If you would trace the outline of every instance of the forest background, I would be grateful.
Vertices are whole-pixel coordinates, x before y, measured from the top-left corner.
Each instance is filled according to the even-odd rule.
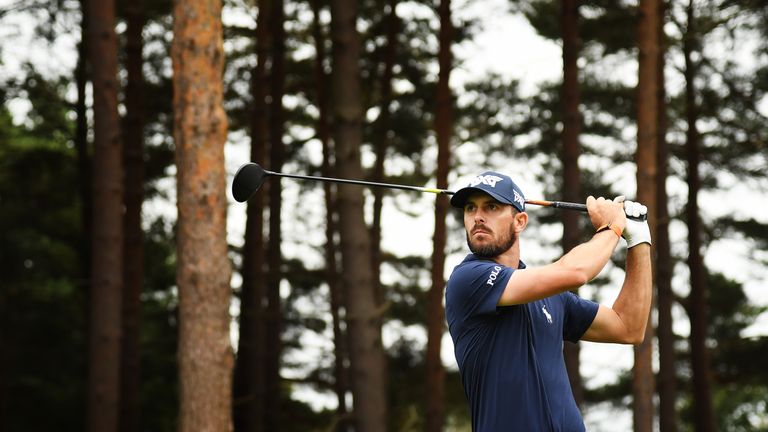
[[[468,430],[469,418],[442,312],[443,280],[466,253],[460,218],[433,196],[271,179],[247,205],[234,203],[228,190],[234,171],[249,159],[277,171],[457,188],[486,167],[512,174],[529,197],[583,201],[587,195],[628,195],[649,205],[656,254],[654,326],[642,346],[565,345],[571,379],[589,430],[768,430],[767,223],[768,7],[761,1],[446,1],[202,1],[151,2],[5,1],[0,3],[0,255],[0,430],[361,430]],[[532,223],[521,240],[528,265],[548,263],[590,235],[584,215],[530,208]],[[608,268],[579,294],[610,304],[622,279],[622,250]]]

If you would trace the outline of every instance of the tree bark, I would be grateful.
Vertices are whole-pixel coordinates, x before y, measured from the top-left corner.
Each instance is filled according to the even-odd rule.
[[[659,0],[641,0],[639,4],[638,36],[639,56],[639,71],[637,93],[637,149],[635,157],[637,169],[637,200],[647,206],[649,215],[656,216],[657,164],[658,114],[658,93],[659,79],[658,74],[659,46],[658,19]],[[633,372],[633,423],[635,432],[652,431],[655,417],[653,399],[655,387],[652,365],[653,337],[653,326],[651,322],[647,327],[644,342],[634,347],[635,361]],[[651,233],[656,234],[656,221],[654,217],[648,217],[648,223]],[[656,264],[652,258],[654,270]]]
[[[657,25],[660,47],[658,53],[657,74],[659,81],[657,92],[658,119],[657,152],[657,188],[656,243],[655,248],[657,253],[656,260],[657,310],[658,321],[657,334],[659,350],[659,366],[657,388],[659,396],[659,424],[661,432],[676,432],[678,415],[676,411],[677,390],[675,366],[676,362],[673,327],[672,306],[674,297],[671,284],[674,263],[672,259],[669,231],[668,197],[666,187],[666,181],[668,174],[668,145],[666,139],[667,122],[665,81],[664,76],[666,41],[664,28],[666,6],[662,0],[659,9],[659,19]]]
[[[389,0],[388,4],[386,32],[386,45],[384,50],[383,71],[380,81],[381,96],[380,107],[380,114],[374,125],[375,132],[373,138],[373,143],[375,158],[372,181],[379,182],[384,182],[384,166],[389,139],[391,113],[393,68],[396,60],[397,46],[397,34],[399,22],[396,12],[397,0]],[[380,279],[381,253],[381,215],[383,206],[384,188],[373,188],[372,192],[374,197],[373,212],[373,219],[371,229],[371,247],[373,280],[375,289],[377,305],[382,306],[385,301],[385,296]]]
[[[433,237],[433,250],[431,270],[431,286],[428,292],[426,301],[427,329],[427,343],[425,359],[426,372],[425,417],[425,432],[441,432],[444,426],[445,412],[445,372],[441,357],[441,345],[445,324],[443,301],[443,296],[445,285],[445,250],[447,238],[446,220],[449,204],[447,197],[437,195],[435,202],[435,225]],[[438,6],[438,13],[440,22],[438,59],[439,69],[436,92],[435,121],[435,130],[438,147],[436,186],[441,189],[447,188],[451,151],[451,142],[453,135],[453,98],[450,87],[450,77],[453,63],[452,48],[454,28],[452,23],[451,0],[441,0]]]
[[[235,366],[233,391],[234,429],[240,432],[264,432],[264,412],[266,404],[266,395],[264,370],[265,358],[265,311],[263,306],[266,294],[265,280],[264,207],[264,194],[258,192],[248,201],[245,239],[243,250],[241,300],[238,349]],[[269,0],[259,0],[255,41],[257,62],[251,79],[251,92],[253,100],[253,112],[250,120],[251,132],[251,161],[264,166],[266,150],[269,140],[269,129],[266,96],[269,83],[266,65],[268,60],[270,43],[269,16]]]
[[[581,177],[578,161],[581,150],[579,140],[581,129],[581,118],[579,110],[580,98],[577,61],[579,56],[580,46],[578,30],[579,6],[577,0],[562,0],[563,60],[563,82],[562,93],[563,121],[561,161],[563,169],[563,200],[573,202],[582,202],[581,191]],[[572,392],[577,405],[582,405],[584,398],[584,393],[579,360],[580,348],[578,344],[564,343],[564,357]],[[579,224],[582,216],[572,212],[560,212],[563,226],[562,246],[564,254],[580,243],[581,234]]]
[[[92,169],[91,154],[88,141],[88,125],[86,99],[86,87],[88,80],[87,66],[88,48],[88,28],[87,8],[88,0],[81,0],[81,40],[78,45],[78,59],[74,73],[75,77],[77,93],[77,100],[75,106],[76,120],[74,144],[77,155],[78,175],[80,194],[82,200],[81,213],[82,238],[80,250],[81,268],[81,284],[86,292],[90,292],[90,274],[91,258],[90,249],[91,245],[92,209],[91,173]],[[89,310],[86,306],[84,310]]]
[[[115,6],[113,0],[92,1],[88,5],[89,45],[89,62],[92,67],[94,128],[94,146],[92,176],[93,197],[92,232],[92,250],[99,251],[91,257],[91,280],[88,394],[88,429],[93,432],[117,430],[119,422],[121,309],[123,267],[122,256],[123,239],[122,222],[123,215],[122,148],[117,100],[119,85],[117,79],[117,41],[115,31]]]
[[[124,286],[122,310],[122,321],[121,396],[120,431],[125,432],[139,431],[140,426],[140,348],[141,296],[144,278],[144,237],[142,225],[142,206],[144,198],[144,126],[145,122],[143,64],[143,44],[142,31],[146,22],[142,2],[129,2],[125,4],[126,28],[126,59],[127,81],[125,93],[124,143],[125,195],[124,233],[125,237],[124,252]]]
[[[280,182],[271,182],[269,188],[269,225],[267,291],[265,365],[265,386],[266,394],[264,411],[265,419],[265,431],[281,431],[279,422],[282,399],[281,389],[280,364],[282,349],[282,337],[283,314],[280,293],[280,284],[282,280],[282,243],[281,226],[282,188]],[[283,0],[272,0],[270,8],[270,28],[272,35],[272,43],[270,99],[270,169],[276,172],[281,172],[284,157],[283,140],[284,120],[282,99],[284,94],[285,72],[285,41]]]
[[[338,212],[335,188],[331,182],[323,182],[324,199],[326,210],[325,246],[326,276],[329,291],[334,341],[334,391],[337,399],[336,422],[336,432],[349,431],[349,414],[345,396],[349,390],[348,371],[345,364],[348,357],[347,352],[346,335],[342,329],[340,313],[344,302],[339,277],[336,235],[338,231],[337,217]],[[332,149],[327,90],[329,78],[325,70],[326,64],[325,39],[320,21],[321,0],[312,0],[313,18],[313,35],[316,53],[315,62],[315,72],[317,105],[319,114],[316,126],[317,137],[321,141],[323,153],[322,176],[333,177]]]
[[[427,294],[427,343],[425,359],[426,367],[426,399],[425,432],[441,432],[444,426],[445,410],[445,372],[441,357],[441,345],[445,324],[445,314],[443,304],[443,299],[445,284],[445,251],[447,235],[446,220],[449,204],[447,197],[437,195],[435,203],[435,226],[433,238],[433,250],[431,270],[432,284]],[[438,62],[439,70],[436,92],[435,129],[438,146],[436,181],[437,188],[447,189],[451,152],[451,142],[453,135],[453,98],[449,84],[453,61],[452,52],[453,34],[454,30],[452,22],[451,4],[450,0],[441,0],[438,7],[438,13],[440,21]]]
[[[689,247],[688,260],[691,287],[689,298],[691,363],[693,388],[694,428],[697,432],[707,432],[716,430],[710,383],[710,355],[706,344],[708,323],[706,270],[703,263],[701,233],[702,229],[697,200],[701,184],[698,168],[701,159],[700,142],[701,138],[696,125],[698,118],[698,110],[695,96],[696,92],[694,82],[697,75],[697,66],[692,56],[698,45],[694,0],[690,0],[687,7],[687,28],[683,37],[683,51],[685,62],[685,98],[687,130],[685,146],[687,165],[688,202],[686,208]]]
[[[222,105],[223,97],[222,77],[224,58],[220,0],[193,1],[176,0],[173,11],[173,38],[172,48],[174,96],[174,139],[176,148],[178,217],[177,232],[177,281],[179,292],[179,348],[180,396],[179,431],[226,431],[232,429],[231,409],[232,353],[229,335],[230,274],[231,270],[227,254],[226,229],[226,206],[224,158],[223,150],[227,132],[227,119]]]
[[[380,114],[374,125],[373,145],[375,156],[372,180],[378,182],[384,182],[385,173],[384,166],[387,150],[389,146],[389,136],[391,128],[392,81],[397,52],[397,37],[399,22],[396,11],[397,0],[388,0],[386,15],[386,44],[384,48],[383,67],[383,72],[380,78]],[[385,189],[381,188],[373,188],[372,192],[374,196],[372,225],[370,229],[371,235],[371,257],[373,290],[376,308],[384,311],[386,300],[386,294],[381,280],[380,273],[382,260],[381,239],[381,219]],[[383,382],[387,382],[388,366],[387,368],[388,358],[384,355],[382,368]],[[377,330],[380,334],[383,324],[383,314],[380,314],[376,324]]]
[[[376,307],[373,282],[370,274],[371,256],[371,245],[363,214],[363,197],[361,188],[343,184],[338,189],[338,201],[343,272],[342,283],[347,303],[347,322],[354,402],[354,418],[357,430],[365,432],[382,432],[387,430],[386,405],[386,385],[384,379],[384,353],[378,324],[381,312]],[[360,72],[359,68],[360,50],[359,36],[356,30],[357,4],[356,0],[331,0],[331,23],[333,46],[333,68],[332,83],[334,106],[334,122],[333,132],[336,149],[336,161],[339,174],[344,178],[362,178],[360,147],[362,138],[362,124],[363,116],[360,92]]]

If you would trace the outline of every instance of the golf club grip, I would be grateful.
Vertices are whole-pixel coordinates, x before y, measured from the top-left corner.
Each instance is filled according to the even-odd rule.
[[[587,207],[585,204],[568,202],[554,201],[526,200],[526,204],[538,205],[556,208],[560,209],[580,211],[587,212]],[[633,216],[627,216],[627,218],[632,220],[639,221],[643,221],[647,220],[647,215],[642,215],[637,217]]]

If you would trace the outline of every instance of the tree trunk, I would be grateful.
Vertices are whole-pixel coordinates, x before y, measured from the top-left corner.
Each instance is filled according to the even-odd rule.
[[[173,11],[173,39],[172,48],[174,95],[174,139],[176,148],[178,217],[177,230],[177,281],[179,292],[179,346],[180,398],[179,430],[183,432],[202,431],[227,431],[232,429],[231,408],[232,351],[229,337],[230,265],[227,254],[226,229],[226,206],[224,158],[223,150],[227,132],[227,119],[222,105],[223,97],[222,77],[224,58],[220,0],[195,1],[176,0]]]
[[[75,77],[77,93],[77,100],[75,105],[76,121],[74,144],[77,155],[78,176],[81,200],[82,238],[80,251],[81,267],[81,283],[86,292],[90,292],[90,270],[91,262],[90,249],[91,245],[92,209],[91,174],[92,164],[88,141],[88,125],[86,99],[86,87],[88,80],[87,67],[88,45],[88,32],[87,5],[89,0],[81,0],[81,40],[78,45],[78,59],[74,73]],[[84,310],[89,310],[86,306]]]
[[[396,60],[396,48],[399,23],[396,12],[397,0],[389,0],[388,6],[386,32],[386,44],[384,52],[383,71],[380,81],[381,97],[379,116],[374,126],[373,144],[375,156],[372,181],[379,182],[384,182],[384,165],[389,139],[391,112],[393,68]],[[373,219],[371,229],[371,247],[373,280],[375,289],[377,305],[382,306],[385,301],[385,296],[380,279],[381,253],[381,217],[385,188],[373,188],[372,192],[374,196],[373,213]]]
[[[660,0],[641,0],[639,4],[638,36],[639,56],[639,71],[637,93],[637,151],[635,157],[637,169],[637,200],[647,206],[649,215],[656,215],[657,161],[658,117],[658,89],[659,83],[658,70],[659,50],[658,13]],[[644,342],[635,347],[635,361],[633,371],[633,415],[634,431],[639,432],[652,431],[654,423],[654,411],[653,398],[655,389],[652,365],[653,337],[653,324],[647,326]],[[649,217],[648,222],[651,233],[655,233],[656,222],[654,217]],[[654,269],[656,264],[652,261]]]
[[[82,300],[83,322],[85,322],[84,334],[90,334],[90,304],[89,306],[91,287],[91,244],[93,235],[91,231],[93,210],[92,201],[92,162],[88,136],[88,124],[86,98],[86,87],[89,79],[87,70],[88,64],[88,47],[89,43],[88,30],[88,0],[80,0],[81,16],[81,22],[80,27],[81,39],[78,45],[78,58],[74,74],[77,96],[75,106],[76,120],[73,140],[77,158],[78,180],[79,192],[81,203],[80,215],[81,219],[81,238],[79,248],[80,269],[79,269],[80,279],[76,285],[83,291]],[[85,368],[77,371],[83,376],[87,376],[87,362]]]
[[[706,271],[702,258],[701,224],[697,201],[701,183],[698,170],[698,166],[701,159],[700,144],[700,137],[696,124],[698,117],[697,103],[695,97],[696,92],[694,84],[697,74],[697,66],[693,58],[694,51],[698,45],[694,1],[690,0],[687,9],[687,28],[683,38],[683,50],[685,61],[685,86],[686,119],[688,128],[686,139],[688,200],[686,208],[689,247],[688,262],[690,273],[691,288],[689,296],[690,339],[693,392],[694,428],[697,432],[707,432],[716,430],[709,377],[710,373],[710,355],[706,345],[708,321],[708,314],[706,301],[707,291]]]
[[[338,229],[336,219],[338,212],[334,185],[330,182],[323,182],[324,199],[326,210],[326,242],[324,247],[326,264],[326,281],[328,285],[330,298],[330,310],[332,317],[332,324],[334,339],[334,391],[337,399],[336,424],[335,431],[340,432],[349,430],[349,415],[346,400],[346,395],[349,390],[348,372],[344,362],[348,359],[346,337],[341,326],[340,311],[343,303],[341,287],[339,281],[336,236]],[[321,143],[323,152],[322,175],[328,177],[333,175],[332,149],[327,90],[328,82],[328,75],[325,71],[326,62],[325,39],[320,22],[320,0],[312,0],[313,18],[313,35],[316,53],[315,64],[315,70],[317,105],[319,113],[316,128],[317,136]]]
[[[263,193],[257,193],[248,202],[244,245],[243,251],[241,299],[238,348],[234,376],[233,399],[234,429],[239,432],[264,432],[264,411],[266,404],[266,397],[264,369],[265,359],[265,319],[264,315],[265,285],[264,206],[265,201]],[[257,62],[251,79],[251,92],[253,100],[253,112],[250,120],[251,130],[251,161],[264,166],[266,150],[269,140],[266,94],[269,85],[266,67],[270,44],[269,15],[269,0],[259,0],[258,5],[259,11],[255,36],[256,54]]]
[[[445,196],[437,195],[435,202],[435,226],[433,238],[433,250],[431,270],[431,286],[427,294],[426,309],[427,344],[425,359],[426,372],[425,393],[426,410],[425,415],[425,432],[441,432],[444,426],[445,410],[445,372],[441,357],[441,345],[445,324],[443,301],[443,296],[445,285],[445,251],[447,235],[446,220],[449,203]],[[452,53],[453,33],[451,6],[450,0],[441,0],[438,7],[438,13],[440,22],[438,59],[439,71],[436,91],[435,122],[435,130],[438,148],[436,187],[442,189],[447,188],[451,151],[451,142],[453,135],[453,98],[449,84],[453,61]]]
[[[282,429],[279,423],[282,397],[281,391],[280,362],[282,350],[282,332],[283,314],[280,293],[280,285],[282,278],[281,223],[282,191],[281,182],[270,182],[269,191],[269,223],[267,293],[265,349],[265,386],[266,394],[264,411],[266,431],[276,432]],[[284,94],[285,72],[285,41],[283,0],[272,0],[270,11],[270,28],[272,35],[271,80],[270,127],[270,170],[281,172],[284,156],[283,139],[284,120],[282,99]]]
[[[389,144],[389,136],[391,127],[392,78],[397,52],[397,38],[399,22],[396,12],[397,0],[389,0],[386,15],[386,45],[384,49],[383,72],[380,78],[380,114],[374,125],[373,145],[375,156],[375,161],[373,171],[373,181],[384,182],[384,165]],[[373,219],[371,229],[371,252],[372,278],[375,306],[382,311],[385,307],[386,296],[380,276],[380,271],[382,259],[381,240],[381,218],[385,188],[373,188],[374,201],[373,206]],[[383,382],[387,382],[388,360],[384,354],[382,368]],[[377,330],[380,335],[383,324],[383,314],[380,314],[376,324]]]
[[[668,173],[668,145],[666,139],[667,126],[665,80],[663,74],[665,63],[666,39],[663,28],[665,20],[665,5],[662,0],[659,9],[659,19],[657,25],[660,47],[658,54],[657,75],[660,82],[657,89],[658,123],[657,148],[657,196],[656,235],[655,248],[657,253],[656,260],[657,310],[658,321],[657,334],[659,350],[659,365],[657,389],[659,396],[659,423],[661,432],[676,432],[678,415],[676,411],[677,387],[676,383],[674,339],[672,314],[673,294],[671,282],[674,263],[672,259],[669,235],[669,218],[666,185]]]
[[[343,184],[338,189],[338,201],[343,272],[342,283],[347,303],[347,322],[354,402],[354,417],[357,430],[363,432],[382,432],[387,430],[386,405],[386,384],[384,380],[384,353],[378,324],[381,312],[376,307],[373,282],[370,274],[371,250],[369,234],[364,221],[362,188]],[[360,75],[359,64],[360,54],[359,37],[356,30],[357,4],[356,0],[331,0],[331,22],[333,46],[333,61],[334,139],[336,147],[336,161],[339,174],[344,178],[362,178],[362,172],[360,151],[363,115],[360,93]]]
[[[141,296],[144,278],[144,238],[142,226],[142,207],[144,196],[144,124],[145,120],[144,101],[143,56],[142,58],[143,45],[142,31],[146,20],[141,2],[128,2],[125,6],[126,24],[126,59],[127,81],[125,93],[124,143],[125,195],[124,233],[125,237],[124,252],[124,286],[122,310],[122,339],[120,417],[120,431],[125,432],[140,431],[140,334]]]
[[[117,76],[117,41],[115,31],[115,8],[113,0],[89,1],[88,8],[89,42],[89,61],[92,66],[94,127],[93,182],[92,249],[100,253],[92,254],[91,267],[90,331],[89,352],[88,429],[93,432],[118,430],[119,400],[121,324],[121,309],[123,266],[122,258],[123,236],[122,228],[123,208],[123,189],[122,148],[117,100],[118,85]]]
[[[581,128],[581,118],[579,110],[580,98],[577,61],[579,56],[580,46],[578,30],[579,6],[577,0],[563,0],[562,5],[563,57],[563,85],[562,89],[563,123],[561,161],[563,169],[563,200],[573,202],[582,202],[580,169],[578,162],[580,151],[579,139]],[[566,366],[573,395],[577,405],[582,405],[584,394],[579,360],[580,348],[578,344],[565,343],[563,347]],[[563,225],[562,245],[564,254],[582,241],[579,224],[582,216],[572,212],[560,212]]]

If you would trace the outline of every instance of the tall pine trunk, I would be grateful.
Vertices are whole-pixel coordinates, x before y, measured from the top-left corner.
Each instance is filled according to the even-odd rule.
[[[658,26],[660,48],[658,54],[657,74],[659,81],[657,92],[658,117],[657,160],[657,206],[655,243],[656,255],[657,318],[657,334],[659,354],[659,366],[657,388],[659,399],[659,427],[661,432],[676,432],[678,415],[676,411],[677,390],[676,377],[676,358],[674,343],[672,308],[674,297],[672,289],[672,275],[674,263],[671,254],[671,246],[669,236],[669,228],[668,197],[666,187],[666,180],[668,176],[668,145],[666,139],[667,122],[665,81],[664,77],[666,42],[664,27],[666,12],[665,1],[660,3]]]
[[[264,411],[266,404],[265,375],[265,321],[263,305],[266,291],[265,277],[264,212],[264,194],[258,192],[248,202],[244,244],[243,249],[241,299],[238,348],[234,374],[233,401],[234,427],[237,432],[264,432]],[[251,91],[253,102],[253,110],[250,121],[251,160],[263,167],[269,138],[266,96],[269,82],[266,67],[270,44],[269,15],[269,0],[259,0],[255,41],[257,62],[251,80]]]
[[[384,378],[384,353],[379,325],[380,311],[376,308],[374,285],[370,274],[371,258],[371,244],[363,213],[363,196],[361,188],[343,184],[338,189],[338,202],[343,272],[342,281],[346,302],[346,316],[351,367],[352,390],[354,398],[354,419],[358,432],[382,432],[387,430],[386,403],[386,384]],[[338,174],[344,178],[362,178],[361,156],[360,152],[363,115],[360,91],[360,42],[356,28],[357,4],[356,0],[331,0],[331,23],[333,47],[333,67],[332,84],[334,113],[333,132],[336,149],[336,161]]]
[[[635,158],[637,169],[637,200],[647,206],[649,215],[656,215],[657,161],[658,118],[659,54],[660,45],[658,27],[660,0],[641,0],[639,4],[638,35],[639,56],[638,61],[639,67],[637,93],[637,148]],[[655,388],[652,364],[653,338],[653,324],[646,326],[646,333],[644,341],[635,347],[633,375],[633,417],[634,431],[639,432],[652,431],[654,426],[654,409],[653,400]],[[648,222],[651,233],[655,233],[655,217],[649,217]]]
[[[179,349],[180,395],[179,432],[232,430],[231,407],[232,355],[229,330],[230,281],[231,269],[227,254],[224,149],[227,131],[227,120],[223,107],[223,86],[222,77],[224,58],[220,0],[176,0],[173,10],[173,39],[172,48],[174,96],[174,140],[176,148],[178,221],[177,226],[177,281],[179,292]]]
[[[385,173],[384,166],[387,150],[389,146],[389,134],[391,126],[392,81],[397,52],[397,38],[399,22],[396,12],[397,0],[389,0],[386,9],[386,44],[384,48],[383,69],[379,84],[380,92],[380,115],[373,125],[374,129],[373,144],[375,156],[372,180],[378,182],[384,182]],[[380,273],[382,260],[381,239],[381,222],[384,194],[384,188],[374,188],[372,191],[374,196],[373,209],[373,220],[370,228],[371,236],[371,259],[375,306],[379,309],[385,308],[386,296]],[[388,359],[384,354],[382,368],[383,382],[388,382]],[[380,314],[376,324],[377,332],[380,333],[383,325],[383,314]]]
[[[392,95],[392,80],[397,50],[397,34],[399,22],[396,12],[397,0],[389,0],[386,15],[386,45],[384,50],[383,69],[379,87],[381,92],[380,113],[374,125],[373,143],[375,158],[372,180],[376,182],[384,182],[384,166],[389,139]],[[382,306],[385,301],[385,296],[380,279],[381,254],[381,218],[385,188],[374,188],[372,192],[374,197],[373,210],[373,219],[371,229],[371,244],[372,266],[377,305]]]
[[[426,397],[425,432],[439,432],[443,430],[445,413],[445,372],[441,357],[441,345],[445,324],[445,314],[443,304],[443,296],[445,285],[445,251],[447,234],[446,223],[449,201],[445,196],[437,195],[435,203],[435,226],[433,238],[433,251],[431,267],[431,286],[427,294],[426,314],[427,318],[427,343],[425,359],[426,367]],[[435,121],[435,130],[438,146],[438,154],[436,180],[436,188],[447,189],[451,150],[451,142],[453,135],[453,98],[449,84],[453,61],[452,53],[453,33],[451,6],[450,0],[441,0],[438,9],[440,23],[438,60],[439,70],[436,92]]]
[[[125,432],[140,431],[140,350],[141,296],[144,278],[144,238],[142,226],[142,206],[144,198],[144,125],[145,121],[144,98],[143,59],[142,55],[143,45],[142,31],[146,22],[142,2],[130,2],[125,5],[126,26],[126,59],[127,81],[125,93],[124,143],[125,195],[124,233],[125,237],[124,252],[124,286],[122,310],[121,396],[120,431]]]
[[[283,313],[280,292],[280,284],[282,280],[282,239],[281,230],[282,188],[280,182],[271,182],[269,189],[269,232],[268,249],[267,298],[265,338],[265,386],[266,394],[264,411],[266,431],[276,432],[282,429],[279,423],[282,399],[281,389],[280,364],[282,349],[282,335]],[[269,164],[270,170],[281,172],[284,156],[283,141],[283,107],[282,100],[284,92],[285,74],[285,41],[283,0],[272,0],[270,7],[270,24],[272,48],[270,82],[270,114],[269,118],[270,146]]]
[[[334,391],[337,399],[336,422],[336,431],[341,432],[349,429],[348,409],[345,396],[349,390],[348,373],[345,363],[348,358],[347,353],[346,335],[342,330],[340,313],[343,302],[338,267],[336,235],[338,231],[337,217],[338,213],[335,186],[330,182],[323,182],[324,201],[326,209],[325,246],[324,245],[326,281],[329,290],[334,346]],[[321,0],[312,0],[311,4],[313,12],[313,36],[316,54],[315,61],[315,80],[318,115],[316,127],[316,134],[322,145],[323,158],[321,171],[323,176],[333,177],[332,149],[327,89],[329,78],[326,72],[326,59],[325,38],[320,20]]]
[[[88,5],[89,47],[89,62],[92,67],[94,130],[94,146],[92,176],[93,199],[92,230],[92,250],[99,252],[91,255],[91,273],[89,341],[88,410],[88,430],[95,432],[117,430],[119,420],[121,317],[121,304],[123,284],[123,230],[123,188],[122,145],[120,133],[120,122],[117,105],[119,85],[117,79],[117,41],[115,31],[115,6],[113,0],[92,1]]]
[[[579,6],[577,0],[563,0],[562,5],[561,18],[563,46],[563,83],[561,96],[562,100],[563,120],[561,161],[563,170],[563,199],[572,202],[581,202],[581,176],[578,161],[581,150],[579,140],[581,128],[581,118],[579,110],[580,98],[577,61],[579,56],[580,42],[578,30]],[[564,358],[574,399],[578,405],[582,404],[584,397],[582,378],[580,373],[579,344],[564,343]],[[560,212],[563,225],[562,247],[564,254],[580,243],[581,234],[579,224],[582,216],[572,212]]]
[[[90,333],[89,315],[90,307],[88,303],[90,299],[91,283],[90,276],[91,270],[92,215],[93,211],[92,204],[93,197],[91,192],[92,176],[92,165],[91,154],[88,137],[88,120],[86,87],[89,79],[87,70],[88,60],[88,16],[87,12],[89,0],[80,0],[81,15],[80,32],[81,39],[77,48],[78,57],[74,73],[75,86],[77,93],[75,105],[76,120],[73,141],[77,159],[78,186],[81,203],[80,215],[81,221],[81,238],[78,250],[80,263],[79,270],[80,279],[78,286],[83,292],[82,300],[83,320],[87,325],[82,331],[86,334]],[[88,375],[87,364],[77,372],[84,378]]]
[[[89,0],[81,0],[81,39],[78,45],[78,58],[74,74],[77,96],[75,107],[76,117],[74,141],[74,145],[77,156],[78,176],[80,195],[82,201],[81,214],[82,239],[79,253],[81,262],[81,277],[83,288],[89,291],[91,287],[89,283],[91,260],[90,254],[92,206],[91,177],[91,156],[88,143],[88,125],[86,99],[86,87],[88,80],[87,66],[88,48],[88,30],[87,5]]]
[[[712,401],[712,395],[709,378],[710,374],[710,355],[706,344],[708,323],[706,270],[703,263],[701,233],[702,229],[697,200],[701,184],[698,168],[701,158],[701,137],[697,128],[698,112],[696,97],[695,81],[698,69],[693,57],[699,43],[697,33],[694,1],[690,0],[687,9],[687,26],[683,39],[683,51],[685,62],[685,106],[687,127],[686,144],[688,199],[686,210],[689,248],[687,261],[690,272],[690,288],[688,311],[690,322],[690,342],[693,391],[694,429],[698,432],[708,432],[716,430]]]

